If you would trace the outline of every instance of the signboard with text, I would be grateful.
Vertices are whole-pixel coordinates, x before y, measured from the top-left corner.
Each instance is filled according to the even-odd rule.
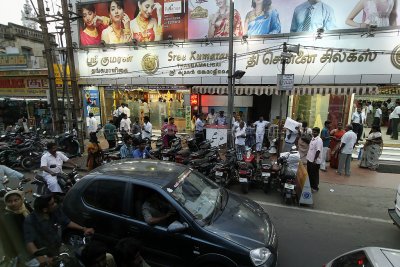
[[[278,74],[277,77],[277,86],[278,90],[287,91],[289,91],[293,89],[294,81],[294,74]]]

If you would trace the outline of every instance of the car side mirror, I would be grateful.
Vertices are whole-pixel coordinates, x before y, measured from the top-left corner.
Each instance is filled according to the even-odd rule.
[[[189,226],[186,222],[182,223],[178,221],[175,221],[169,225],[167,229],[168,232],[171,233],[175,233],[182,232],[189,228]]]

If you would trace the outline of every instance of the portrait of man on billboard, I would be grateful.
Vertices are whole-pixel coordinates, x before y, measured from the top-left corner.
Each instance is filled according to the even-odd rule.
[[[291,25],[290,32],[315,32],[321,28],[326,31],[327,30],[332,30],[336,28],[335,17],[334,11],[332,7],[323,2],[319,0],[307,0],[307,1],[297,6],[294,11]]]

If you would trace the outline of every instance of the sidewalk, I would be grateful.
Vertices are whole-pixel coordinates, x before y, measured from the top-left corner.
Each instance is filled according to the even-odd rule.
[[[347,176],[341,175],[336,174],[336,170],[329,167],[327,168],[327,172],[320,171],[320,182],[323,182],[333,184],[348,185],[369,187],[382,188],[392,189],[396,189],[400,183],[400,174],[386,173],[381,173],[358,167],[359,161],[353,160],[351,163],[351,176]]]

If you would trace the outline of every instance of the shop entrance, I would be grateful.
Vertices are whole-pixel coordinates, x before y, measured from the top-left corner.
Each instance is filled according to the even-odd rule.
[[[249,118],[253,121],[258,120],[259,116],[263,116],[265,120],[271,121],[270,115],[271,111],[271,106],[272,96],[270,95],[263,95],[257,96],[259,95],[254,95],[253,98],[253,102],[254,104],[252,109],[250,109],[249,116]]]

